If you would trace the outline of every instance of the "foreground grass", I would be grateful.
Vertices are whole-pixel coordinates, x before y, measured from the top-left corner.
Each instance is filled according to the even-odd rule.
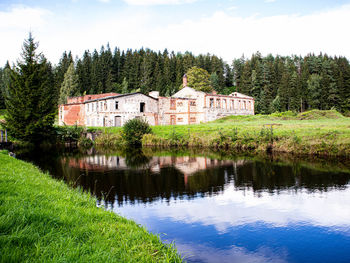
[[[296,154],[306,154],[328,156],[350,156],[350,118],[343,116],[335,110],[324,111],[314,110],[296,115],[290,112],[267,115],[243,116],[230,116],[212,122],[194,125],[162,126],[152,126],[153,134],[144,136],[143,141],[143,146],[194,146],[230,149],[236,151],[243,152],[284,152]],[[120,128],[104,128],[104,132],[101,138],[97,139],[97,144],[113,144],[113,142],[120,142]]]
[[[158,237],[149,233],[143,228],[131,221],[96,206],[96,200],[89,195],[78,190],[69,188],[65,183],[54,180],[49,175],[41,173],[35,166],[8,156],[0,151],[0,262],[181,262],[181,258],[171,246],[162,243]]]

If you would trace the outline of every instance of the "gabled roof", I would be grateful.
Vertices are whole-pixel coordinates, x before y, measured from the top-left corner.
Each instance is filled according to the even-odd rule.
[[[255,99],[252,97],[238,92],[234,92],[229,95],[231,96],[243,98],[246,98]]]
[[[119,98],[127,96],[131,96],[139,94],[143,95],[155,100],[158,100],[158,98],[155,98],[151,96],[144,94],[140,92],[136,92],[134,93],[130,93],[122,94],[114,96],[105,97],[91,100],[86,101],[83,103],[87,103],[91,102],[104,100],[111,99]]]

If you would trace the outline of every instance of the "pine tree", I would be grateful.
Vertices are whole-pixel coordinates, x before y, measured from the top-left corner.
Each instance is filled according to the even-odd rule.
[[[321,95],[321,84],[322,78],[320,75],[316,74],[312,74],[307,82],[308,86],[308,95],[309,93],[308,103],[312,109],[320,109],[321,105],[320,97]]]
[[[59,104],[64,104],[67,102],[67,98],[70,97],[75,96],[79,96],[79,88],[78,90],[79,81],[78,76],[75,71],[73,62],[72,62],[64,76],[64,81],[63,81],[61,86],[59,100]]]
[[[11,135],[15,138],[21,140],[35,143],[39,143],[53,134],[53,125],[56,113],[56,104],[55,99],[57,95],[51,66],[47,61],[44,56],[40,54],[36,54],[38,43],[35,42],[30,32],[28,39],[24,41],[22,51],[22,61],[17,62],[17,66],[10,69],[10,81],[6,89],[8,93],[5,99],[7,112],[6,119],[6,127]]]

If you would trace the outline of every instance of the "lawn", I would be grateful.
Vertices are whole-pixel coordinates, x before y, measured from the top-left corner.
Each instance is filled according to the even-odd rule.
[[[148,233],[146,229],[114,213],[96,207],[96,199],[78,189],[71,188],[63,182],[52,179],[48,174],[44,174],[31,164],[13,158],[7,155],[5,151],[0,151],[0,262],[181,262],[181,258],[173,247],[163,244],[157,236]]]
[[[143,141],[143,145],[148,146],[195,146],[204,147],[225,148],[239,151],[262,152],[266,151],[279,152],[286,152],[298,154],[328,155],[337,156],[350,156],[350,118],[344,116],[334,110],[326,111],[315,110],[298,114],[290,112],[276,113],[269,115],[239,116],[229,116],[212,122],[193,125],[157,126],[152,127],[153,134],[144,136]],[[96,128],[104,131],[105,137],[102,136],[97,142],[120,139],[120,137],[110,135],[119,133],[122,129],[115,127],[109,128]]]

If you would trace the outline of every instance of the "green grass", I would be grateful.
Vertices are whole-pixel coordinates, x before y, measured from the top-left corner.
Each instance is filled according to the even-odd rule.
[[[156,126],[152,126],[153,134],[143,136],[143,146],[161,146],[165,147],[170,146],[193,146],[229,149],[240,152],[250,152],[254,153],[270,151],[275,152],[286,152],[300,155],[307,154],[322,156],[350,156],[350,118],[344,116],[334,110],[322,111],[316,110],[306,112],[298,114],[291,112],[276,113],[269,115],[239,116],[229,116],[212,122],[194,125]],[[108,138],[114,138],[109,134],[115,134],[120,132],[120,128],[103,128],[104,133],[110,136],[101,137],[100,142],[108,141]]]
[[[181,258],[171,246],[163,244],[158,237],[150,233],[144,228],[131,221],[96,206],[96,199],[88,194],[69,187],[63,182],[54,180],[48,175],[41,172],[33,165],[10,157],[4,152],[0,152],[0,262],[181,262]]]

